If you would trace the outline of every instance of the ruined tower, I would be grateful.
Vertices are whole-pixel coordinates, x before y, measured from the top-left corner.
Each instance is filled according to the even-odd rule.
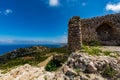
[[[68,25],[69,26],[68,31],[68,48],[70,52],[74,52],[81,49],[82,45],[82,41],[81,28],[81,24],[80,17],[76,16],[75,16],[71,18]]]

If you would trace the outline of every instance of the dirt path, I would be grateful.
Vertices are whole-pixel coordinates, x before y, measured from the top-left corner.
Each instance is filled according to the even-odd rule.
[[[120,46],[104,46],[99,48],[102,49],[104,51],[109,51],[116,52],[120,52]]]
[[[49,57],[44,61],[38,64],[39,67],[43,67],[47,65],[47,63],[54,57],[52,56]]]

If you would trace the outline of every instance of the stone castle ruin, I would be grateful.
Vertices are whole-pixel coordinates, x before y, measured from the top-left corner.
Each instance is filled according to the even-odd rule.
[[[80,19],[80,17],[76,16],[72,17],[69,22],[68,37],[68,46],[70,51],[75,51],[81,49],[82,42],[85,43],[89,43],[95,41],[99,42],[100,43],[102,44],[100,45],[111,46],[116,46],[120,45],[120,13],[116,14],[112,14],[104,16],[99,17],[95,17],[88,19]]]

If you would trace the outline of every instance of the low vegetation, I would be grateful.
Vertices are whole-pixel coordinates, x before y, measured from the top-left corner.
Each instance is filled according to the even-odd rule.
[[[99,46],[89,46],[83,45],[82,48],[83,50],[81,51],[84,51],[90,55],[98,55],[96,56],[103,55],[108,56],[116,58],[118,57],[118,54],[115,53],[110,51],[102,51]]]
[[[46,71],[54,71],[58,69],[58,68],[62,66],[61,62],[57,60],[54,60],[54,59],[50,61],[46,66],[46,68],[45,66]]]
[[[60,67],[62,66],[62,63],[63,65],[66,60],[67,62],[67,57],[69,56],[65,55],[61,55],[57,54],[59,55],[55,56],[54,57],[45,67],[45,70],[48,71],[55,71]]]
[[[101,46],[101,43],[98,41],[92,41],[88,43],[84,42],[83,41],[83,45],[94,46]]]
[[[103,52],[97,47],[96,47],[84,46],[86,45],[82,46],[85,51],[86,52],[91,55],[101,55],[99,53]]]
[[[109,66],[110,67],[107,67],[103,73],[104,78],[105,77],[109,77],[110,78],[114,76],[115,76],[116,72],[117,73],[113,68]]]
[[[104,51],[104,53],[103,51],[104,55],[108,56],[112,53],[109,51]]]
[[[13,67],[26,64],[26,63],[34,66],[38,66],[36,65],[38,64],[46,59],[50,56],[56,54],[68,55],[68,52],[66,47],[56,48],[49,48],[38,46],[33,46],[35,47],[23,48],[18,49],[15,51],[13,51],[2,56],[0,56],[0,69],[5,70],[5,71],[11,69],[9,68],[13,68]],[[53,67],[55,66],[55,67],[59,67],[60,65],[58,66],[58,64],[59,64],[63,61],[64,63],[64,60],[61,60],[61,62],[55,62],[57,61],[52,60],[52,61],[48,63],[48,66],[50,66],[45,68],[48,70],[53,70],[57,69]],[[54,69],[51,69],[50,65],[51,67],[51,64]],[[14,55],[16,56],[13,56]],[[56,64],[57,63],[57,66]]]

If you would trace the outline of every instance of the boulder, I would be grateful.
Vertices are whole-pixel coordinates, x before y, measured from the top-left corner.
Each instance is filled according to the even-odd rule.
[[[95,63],[91,62],[87,65],[86,70],[88,73],[94,73],[98,70],[97,69],[94,64]]]

